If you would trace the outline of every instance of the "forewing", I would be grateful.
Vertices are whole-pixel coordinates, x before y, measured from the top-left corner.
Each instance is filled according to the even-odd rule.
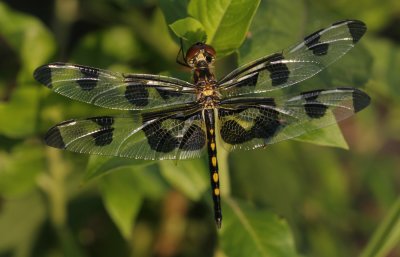
[[[308,36],[300,43],[279,53],[264,57],[241,67],[235,70],[229,74],[219,82],[221,94],[225,97],[229,97],[241,95],[262,93],[290,86],[313,76],[345,54],[355,45],[366,32],[366,26],[363,22],[355,20],[345,20],[347,21],[336,22],[329,27],[315,32]]]
[[[169,77],[157,75],[139,74],[127,74],[108,71],[79,65],[62,63],[54,63],[38,67],[34,73],[34,78],[54,91],[60,94],[76,100],[107,108],[126,110],[149,110],[187,104],[196,100],[194,86],[190,83],[177,79]]]
[[[204,149],[206,138],[204,123],[200,111],[188,114],[171,115],[143,114],[134,114],[118,117],[112,117],[108,116],[96,117],[83,120],[72,120],[64,122],[55,126],[48,131],[45,137],[46,143],[50,146],[75,152],[82,153],[103,155],[124,157],[138,159],[158,160],[165,159],[181,159],[196,158],[200,156]]]
[[[328,126],[346,118],[365,108],[370,102],[369,96],[360,90],[353,88],[339,88],[332,90],[317,90],[306,92],[290,98],[272,99],[274,98],[265,98],[231,99],[224,102],[219,110],[219,122],[221,138],[227,149],[254,149],[302,135],[316,129]]]

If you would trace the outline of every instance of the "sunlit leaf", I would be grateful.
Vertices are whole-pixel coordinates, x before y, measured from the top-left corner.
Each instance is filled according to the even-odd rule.
[[[179,161],[177,164],[172,161],[164,161],[160,162],[161,171],[163,175],[172,185],[180,190],[189,198],[193,200],[199,200],[203,194],[205,190],[207,190],[209,185],[208,178],[208,170],[206,164],[203,159],[194,159],[196,160],[184,161]]]
[[[260,5],[252,22],[245,41],[243,45],[240,47],[239,64],[244,64],[261,57],[269,55],[291,45],[300,40],[303,35],[304,22],[306,13],[305,12],[306,10],[303,1],[281,0],[273,0],[269,1],[261,1]]]
[[[155,161],[144,160],[140,160],[125,158],[116,157],[96,156],[90,156],[89,162],[85,174],[85,181],[93,180],[108,173],[109,172],[126,167],[149,165]]]
[[[260,0],[193,0],[189,3],[188,10],[190,15],[200,21],[205,29],[207,36],[207,43],[212,45],[217,52],[219,57],[222,57],[236,50],[243,42],[250,24],[260,2]]]
[[[189,42],[189,46],[197,42],[203,42],[205,41],[207,36],[203,26],[202,25],[199,21],[193,18],[189,17],[176,21],[170,25],[170,27],[175,34],[179,37]]]
[[[0,3],[0,32],[3,38],[19,53],[19,57],[21,58],[22,70],[24,80],[29,79],[33,80],[32,73],[35,68],[42,64],[54,53],[55,47],[55,43],[53,38],[50,33],[37,18],[21,13],[12,11],[4,4]]]
[[[130,171],[123,170],[121,171],[110,174],[102,178],[100,182],[100,188],[104,203],[108,212],[119,229],[124,238],[128,240],[132,232],[135,219],[140,209],[143,198],[141,191],[134,187],[135,183],[135,178]]]
[[[9,153],[1,151],[0,154],[0,195],[11,197],[19,196],[28,192],[32,191],[36,184],[37,177],[43,170],[45,165],[43,147],[37,144],[29,143],[17,145]]]
[[[11,99],[7,102],[0,102],[0,124],[3,124],[0,127],[0,133],[9,136],[7,137],[18,138],[29,135],[32,135],[36,127],[37,119],[36,115],[38,107],[39,101],[39,91],[30,83],[31,87],[25,87],[27,86],[17,88],[13,93]]]
[[[374,60],[374,68],[371,75],[371,86],[375,93],[385,94],[388,97],[395,97],[398,101],[400,98],[400,78],[397,71],[394,67],[398,67],[400,64],[400,47],[389,40],[384,39],[368,38],[365,43],[367,48],[373,56]]]
[[[71,63],[76,63],[94,66],[102,68],[107,68],[112,65],[120,63],[128,63],[131,61],[138,60],[146,58],[143,50],[141,46],[130,27],[126,26],[116,26],[114,27],[88,34],[84,37],[81,40],[74,50],[71,59]]]
[[[186,18],[187,14],[187,7],[189,0],[159,0],[159,5],[162,10],[167,23],[167,24],[171,24],[180,19]]]
[[[226,255],[232,257],[240,257],[244,256],[251,257],[293,257],[298,256],[296,252],[294,241],[287,223],[284,219],[269,211],[255,208],[250,205],[231,198],[225,198],[223,223],[220,235],[221,246]]]
[[[32,242],[36,241],[36,236],[40,227],[45,220],[46,216],[46,207],[42,198],[38,192],[34,192],[19,199],[9,200],[2,200],[2,210],[0,214],[0,239],[0,254],[8,251],[13,253],[13,256],[31,256],[30,254],[32,250]]]
[[[334,124],[325,128],[315,130],[309,133],[303,135],[299,137],[295,138],[295,140],[305,142],[311,143],[324,146],[336,147],[345,149],[349,149],[349,147],[342,133],[338,124]]]
[[[17,85],[10,92],[8,97],[8,102],[0,102],[0,123],[8,126],[0,126],[0,133],[10,137],[16,138],[28,135],[32,135],[37,125],[37,113],[39,97],[38,87],[32,83],[33,79],[32,74],[34,69],[45,62],[54,52],[54,41],[51,35],[39,20],[23,13],[15,12],[10,9],[4,4],[0,2],[0,36],[6,43],[11,48],[17,53],[17,57],[20,64],[16,79]],[[12,87],[11,84],[6,86]]]

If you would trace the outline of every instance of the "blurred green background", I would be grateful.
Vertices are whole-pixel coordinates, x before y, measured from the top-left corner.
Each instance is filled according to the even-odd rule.
[[[400,256],[400,74],[400,2],[395,0],[336,1],[300,0],[239,1],[183,0],[9,0],[0,2],[0,256],[200,256],[304,256],[323,257],[356,256]],[[236,45],[219,35],[240,34],[235,27],[215,34],[214,40],[221,56],[216,68],[219,77],[238,65],[255,58],[278,51],[299,41],[306,35],[337,21],[348,18],[359,19],[367,24],[368,32],[355,49],[319,75],[305,83],[300,90],[325,87],[352,86],[364,89],[372,98],[371,106],[340,124],[343,137],[335,127],[300,139],[317,144],[294,141],[286,141],[261,150],[231,153],[228,157],[221,151],[224,223],[220,232],[216,230],[213,218],[206,159],[183,161],[145,161],[116,158],[93,157],[52,149],[44,145],[43,134],[53,125],[67,119],[97,116],[108,111],[61,97],[34,81],[32,75],[35,68],[48,62],[62,61],[119,71],[171,75],[190,80],[190,72],[175,64],[182,29],[192,29],[175,22],[190,16],[205,23],[227,4],[239,16],[246,11],[250,13],[243,23],[244,33]],[[197,5],[207,6],[209,16],[196,17],[189,8]],[[200,29],[196,33],[184,34],[193,39],[211,34]],[[247,8],[239,8],[240,4],[246,4]],[[191,20],[193,27],[200,26]],[[247,32],[246,21],[251,28]]]

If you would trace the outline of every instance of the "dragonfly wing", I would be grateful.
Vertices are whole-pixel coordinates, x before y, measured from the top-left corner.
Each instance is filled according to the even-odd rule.
[[[75,152],[93,154],[124,157],[138,159],[158,160],[165,159],[181,159],[196,158],[201,155],[205,147],[206,141],[205,126],[201,116],[201,112],[196,110],[192,110],[189,112],[159,113],[147,113],[141,114],[135,113],[117,117],[107,116],[96,117],[79,120],[70,120],[59,124],[50,129],[45,136],[46,143],[50,146]]]
[[[98,69],[80,65],[61,63],[53,63],[36,68],[34,76],[37,81],[47,86],[55,92],[73,99],[84,102],[107,108],[126,110],[150,110],[158,108],[164,108],[188,104],[196,100],[194,85],[190,83],[174,78],[159,75],[137,74],[127,74]]]
[[[220,133],[222,140],[228,149],[254,149],[302,135],[316,129],[322,128],[347,118],[369,105],[370,99],[366,93],[354,88],[339,88],[331,90],[316,90],[303,93],[294,97],[277,99],[271,98],[242,98],[232,99],[224,101],[219,110]]]
[[[360,39],[366,33],[366,26],[363,22],[355,20],[344,20],[346,21],[336,22],[329,27],[315,32],[308,36],[300,43],[279,53],[276,53],[259,59],[235,70],[229,74],[218,83],[221,90],[221,94],[225,97],[263,93],[293,85],[313,76],[347,53]]]

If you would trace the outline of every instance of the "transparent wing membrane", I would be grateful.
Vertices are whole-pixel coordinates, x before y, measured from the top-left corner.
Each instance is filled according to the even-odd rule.
[[[340,22],[336,22],[329,27],[313,33],[305,38],[302,42],[281,52],[264,57],[238,68],[229,74],[219,82],[220,92],[226,98],[240,95],[259,94],[293,85],[313,76],[347,53],[360,39],[366,31],[366,26],[363,22],[355,20],[347,20]]]
[[[34,75],[35,79],[48,87],[55,92],[70,98],[80,101],[111,109],[132,110],[150,110],[158,108],[166,108],[193,103],[196,99],[194,85],[190,83],[177,79],[165,76],[141,74],[127,74],[114,72],[78,65],[62,63],[55,63],[42,66],[35,70]]]
[[[132,114],[116,117],[106,116],[89,118],[82,120],[70,120],[57,125],[50,129],[46,135],[45,139],[47,144],[54,147],[81,153],[116,156],[140,159],[158,160],[165,159],[181,159],[196,158],[200,156],[205,147],[205,128],[200,112],[185,114],[170,114],[150,115]]]
[[[332,90],[317,90],[306,92],[296,96],[277,99],[253,98],[248,98],[246,103],[241,103],[232,99],[222,106],[219,111],[220,133],[222,139],[227,149],[254,149],[302,135],[316,129],[322,128],[347,118],[369,105],[370,99],[368,95],[358,89],[350,88],[339,88]]]

